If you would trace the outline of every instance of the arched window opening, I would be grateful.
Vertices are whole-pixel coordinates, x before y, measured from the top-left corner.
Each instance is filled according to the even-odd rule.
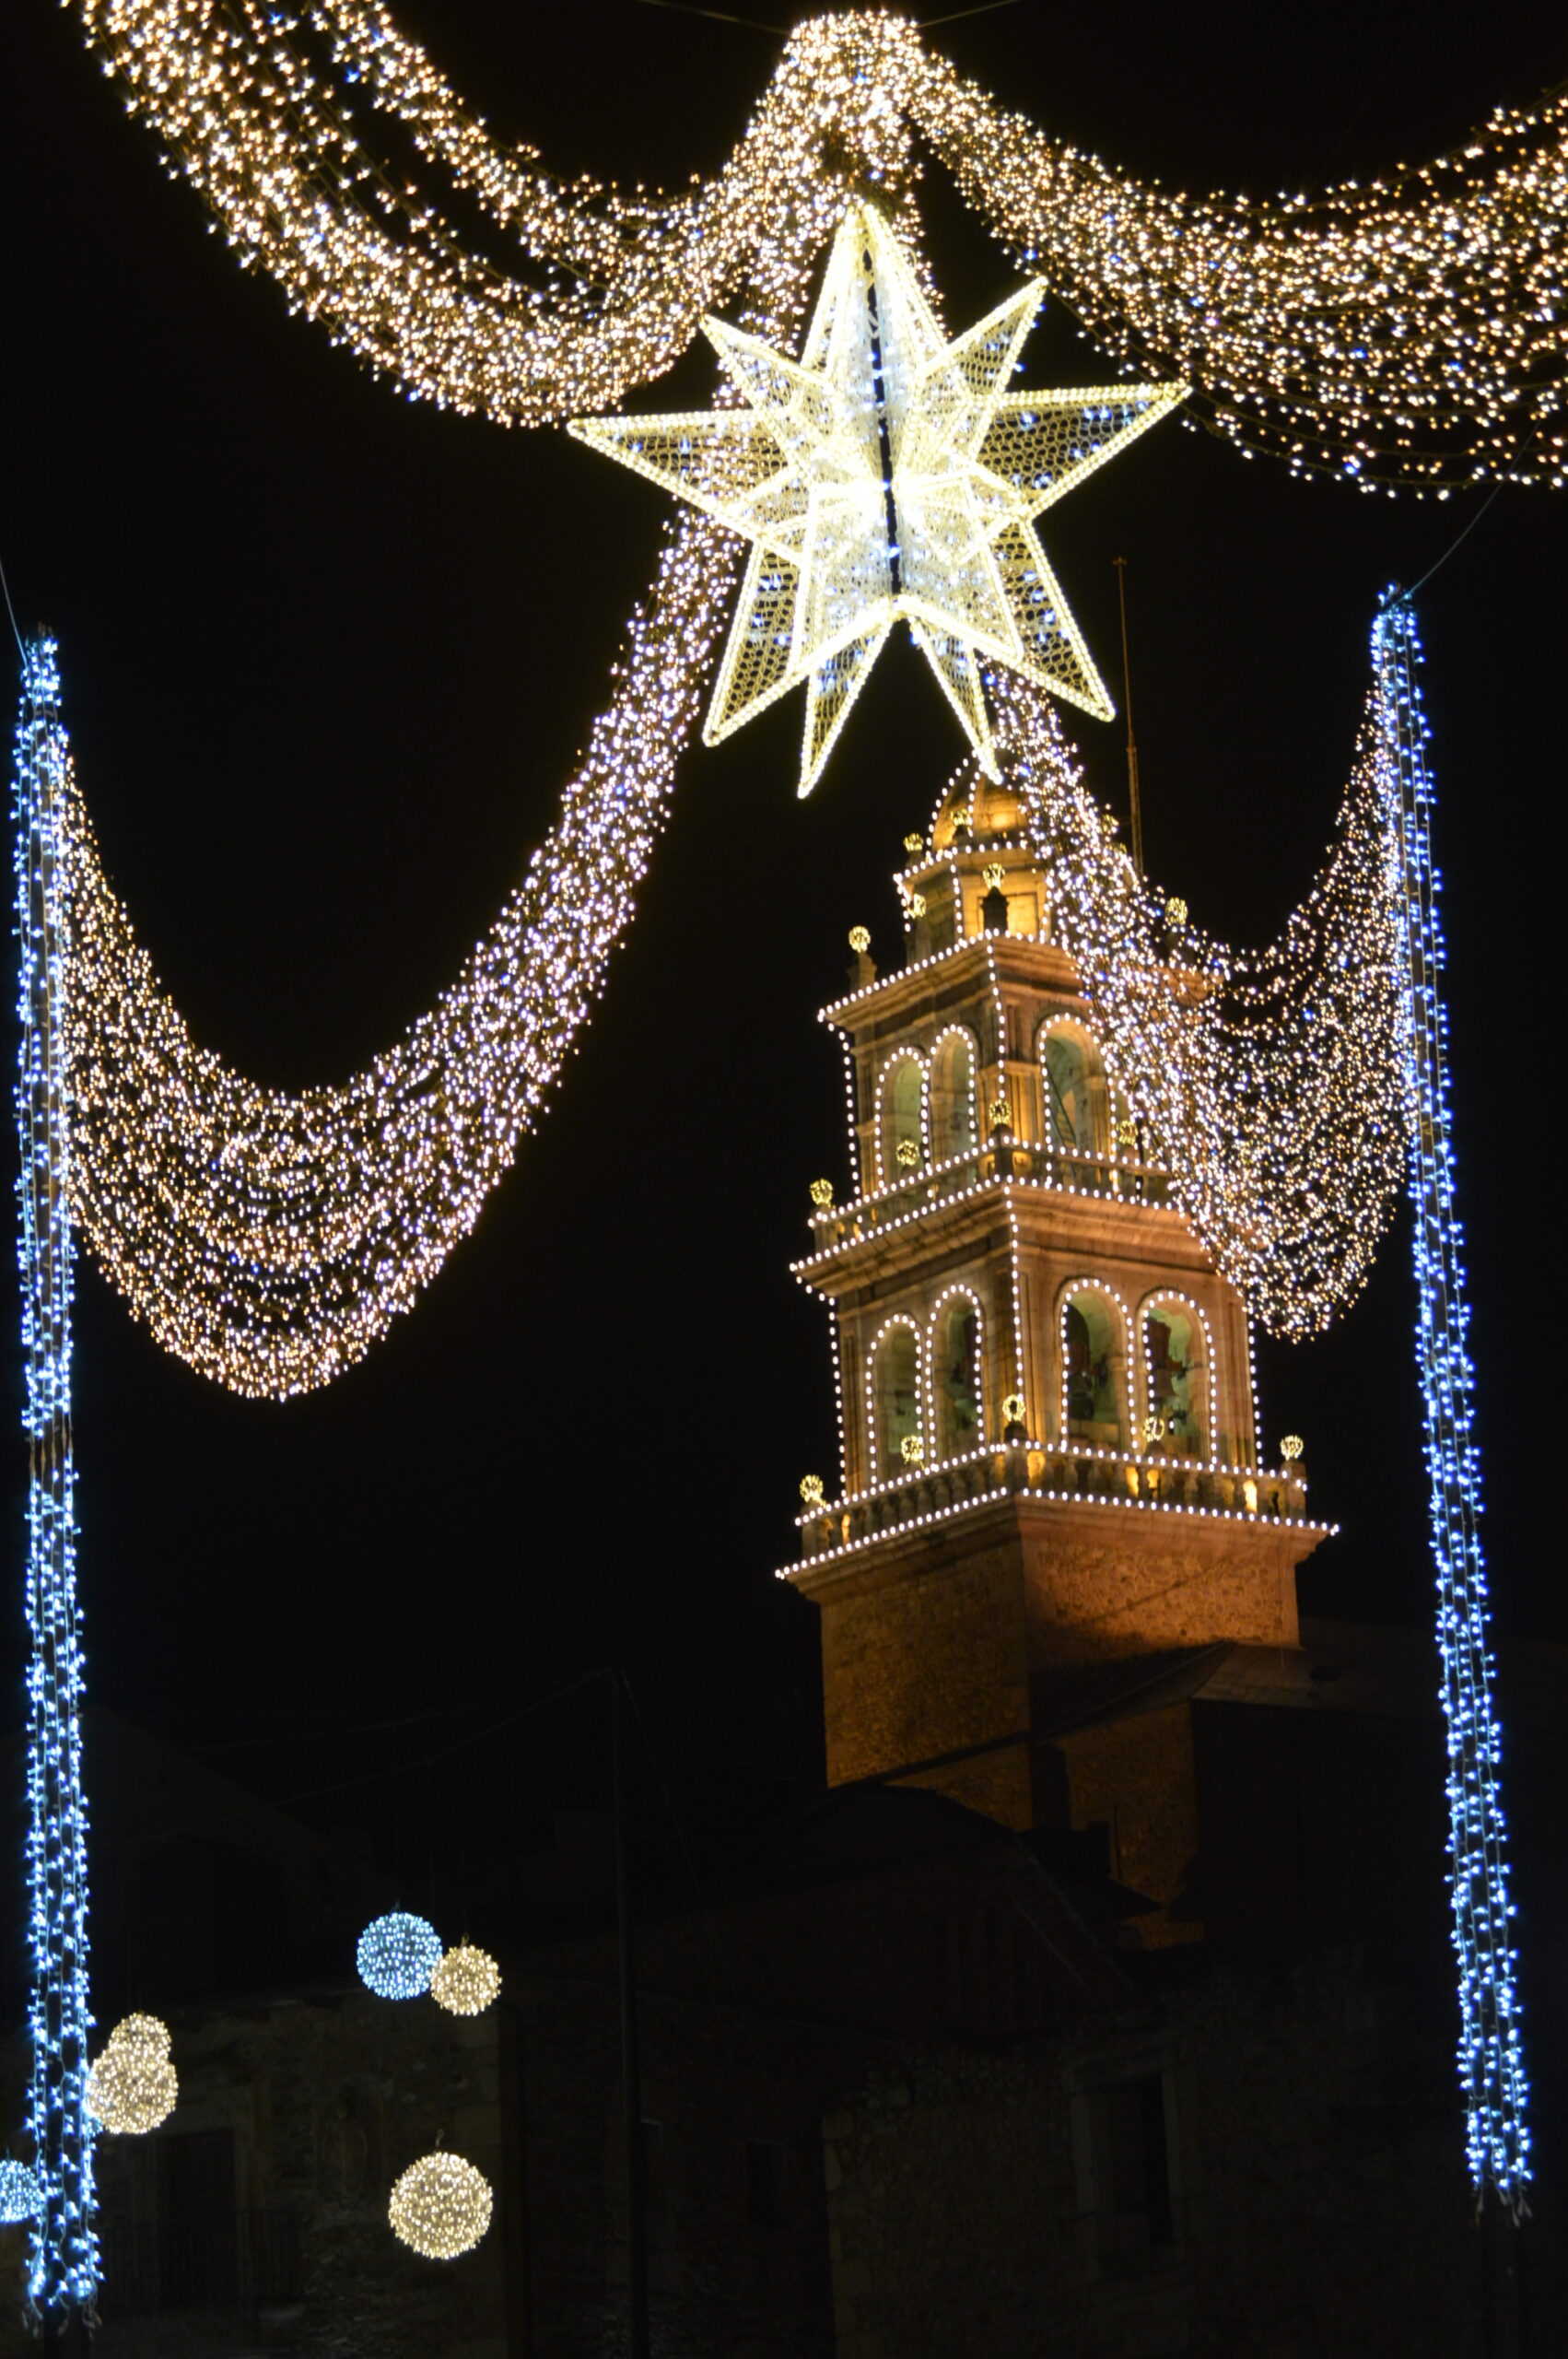
[[[1150,1414],[1159,1422],[1165,1448],[1179,1456],[1199,1458],[1206,1456],[1200,1324],[1187,1308],[1175,1302],[1156,1305],[1146,1315],[1144,1332]]]
[[[919,1057],[910,1056],[901,1059],[890,1068],[883,1078],[881,1140],[881,1183],[889,1188],[910,1177],[924,1160],[922,1129],[924,1070]]]
[[[1116,1365],[1118,1330],[1110,1307],[1103,1296],[1082,1289],[1073,1294],[1064,1308],[1062,1342],[1067,1428],[1069,1438],[1101,1447],[1119,1448],[1123,1440]]]
[[[876,1347],[873,1380],[874,1419],[873,1450],[878,1479],[888,1479],[908,1470],[903,1446],[906,1438],[921,1437],[919,1341],[914,1328],[899,1321],[884,1331]]]
[[[963,1293],[952,1298],[939,1312],[933,1345],[933,1382],[939,1457],[944,1461],[974,1450],[983,1438],[982,1390],[979,1313],[973,1297]]]
[[[977,1144],[975,1101],[975,1058],[968,1034],[956,1030],[946,1035],[939,1043],[932,1060],[930,1092],[931,1157],[939,1162],[973,1151]]]
[[[1042,1062],[1046,1109],[1045,1135],[1061,1156],[1073,1160],[1103,1162],[1109,1158],[1111,1143],[1109,1097],[1102,1057],[1096,1042],[1078,1027],[1055,1027],[1047,1034]]]

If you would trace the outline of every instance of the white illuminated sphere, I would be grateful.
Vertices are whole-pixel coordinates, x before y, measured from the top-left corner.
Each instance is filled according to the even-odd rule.
[[[487,2180],[474,2166],[457,2155],[437,2152],[421,2158],[404,2172],[393,2186],[389,2204],[389,2222],[399,2239],[424,2257],[440,2259],[455,2258],[475,2247],[487,2230],[492,2212],[492,2193]]]
[[[111,2033],[104,2050],[88,2072],[85,2093],[87,2110],[106,2130],[122,2135],[142,2135],[158,2128],[173,2112],[178,2097],[178,2076],[170,2058],[171,2040],[167,2026],[155,2017],[138,2014],[125,2018]]]
[[[0,2161],[0,2225],[18,2224],[36,2216],[42,2206],[42,2192],[36,2175],[29,2166],[7,2157]]]
[[[483,1949],[463,1942],[445,1953],[430,1980],[430,1994],[444,2010],[462,2016],[474,2016],[486,2011],[498,1995],[502,1978],[496,1961]]]

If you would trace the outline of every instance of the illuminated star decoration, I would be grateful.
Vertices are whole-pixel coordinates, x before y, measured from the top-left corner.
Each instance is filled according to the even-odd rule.
[[[1033,280],[956,341],[945,339],[895,232],[872,205],[853,202],[841,223],[799,362],[711,317],[703,327],[746,409],[572,421],[569,431],[746,536],[754,547],[703,734],[714,745],[801,683],[807,688],[800,791],[810,792],[895,621],[905,618],[988,772],[998,774],[980,667],[989,659],[1104,720],[1115,712],[1033,528],[1034,519],[1184,397],[1179,382],[1006,393],[1045,289]]]

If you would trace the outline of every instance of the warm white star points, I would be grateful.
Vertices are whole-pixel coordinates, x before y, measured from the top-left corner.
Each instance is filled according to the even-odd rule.
[[[845,213],[799,361],[713,318],[703,325],[746,409],[573,421],[569,431],[746,536],[753,551],[703,734],[715,744],[799,684],[807,687],[800,792],[810,792],[895,621],[905,618],[986,768],[996,769],[980,665],[996,661],[1102,719],[1115,710],[1049,566],[1032,520],[1182,399],[1181,383],[1005,392],[1045,290],[1032,281],[955,341],[945,339],[895,231],[873,205],[857,200]]]

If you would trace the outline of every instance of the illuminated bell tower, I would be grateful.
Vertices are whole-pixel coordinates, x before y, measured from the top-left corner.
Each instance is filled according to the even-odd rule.
[[[1259,1448],[1246,1312],[1176,1205],[1170,1174],[1151,1160],[1093,1029],[1072,963],[1053,940],[1052,882],[1009,788],[982,780],[940,805],[929,839],[906,839],[904,965],[879,977],[860,933],[850,993],[823,1012],[846,1050],[852,1201],[838,1205],[817,1182],[812,1250],[796,1274],[830,1307],[842,1441],[838,1496],[804,1485],[801,1561],[785,1575],[820,1610],[829,1782],[875,1777],[934,1786],[1013,1826],[1089,1823],[1111,1813],[1129,1753],[1072,1733],[1190,1651],[1226,1639],[1290,1649],[1298,1643],[1294,1573],[1324,1529],[1306,1520],[1300,1466],[1266,1466]],[[1163,1900],[1175,1889],[1182,1838],[1144,1830],[1122,1872]],[[1175,1807],[1191,1764],[1176,1757],[1142,1777]]]

